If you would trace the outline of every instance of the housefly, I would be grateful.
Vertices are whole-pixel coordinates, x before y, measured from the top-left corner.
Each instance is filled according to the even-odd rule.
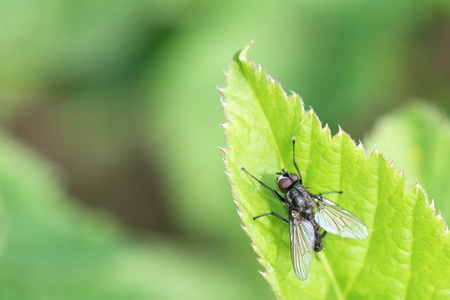
[[[306,280],[313,252],[320,252],[322,249],[322,239],[326,232],[348,238],[359,240],[365,240],[368,236],[368,230],[364,223],[356,216],[329,200],[323,197],[324,194],[331,193],[342,193],[342,191],[334,191],[317,194],[310,193],[303,185],[301,174],[295,160],[295,138],[293,138],[293,163],[298,173],[289,173],[282,168],[282,172],[275,173],[279,176],[277,183],[279,189],[285,197],[275,190],[271,188],[255,177],[244,168],[241,169],[267,189],[271,190],[275,197],[285,203],[285,208],[288,213],[289,221],[274,212],[268,213],[254,217],[253,220],[266,216],[272,215],[284,221],[289,224],[291,255],[292,262],[295,273],[300,280]],[[322,234],[320,231],[320,227],[326,231]]]

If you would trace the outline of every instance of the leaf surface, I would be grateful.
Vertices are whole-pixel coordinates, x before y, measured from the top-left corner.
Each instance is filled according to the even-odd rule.
[[[450,239],[442,218],[436,216],[421,186],[406,187],[403,173],[397,173],[377,149],[366,159],[362,145],[358,145],[343,131],[332,137],[327,126],[323,127],[312,109],[305,112],[302,101],[295,93],[288,97],[277,82],[270,77],[261,67],[246,59],[247,47],[235,56],[226,75],[227,87],[219,90],[224,97],[223,106],[229,122],[223,125],[228,138],[228,147],[224,149],[228,174],[244,228],[252,240],[253,246],[266,270],[263,274],[279,297],[285,299],[400,299],[447,298],[450,291],[448,280],[450,276]],[[343,195],[331,194],[328,198],[359,217],[369,228],[369,238],[363,241],[352,240],[329,234],[324,241],[324,250],[317,255],[317,259],[313,257],[308,277],[305,281],[300,281],[295,275],[291,264],[288,225],[276,218],[269,216],[252,221],[253,217],[272,211],[287,217],[282,204],[266,189],[242,171],[240,167],[245,167],[248,171],[271,187],[276,188],[276,172],[284,168],[291,172],[295,170],[292,161],[292,136],[297,138],[296,159],[303,177],[304,184],[311,192],[344,191]]]

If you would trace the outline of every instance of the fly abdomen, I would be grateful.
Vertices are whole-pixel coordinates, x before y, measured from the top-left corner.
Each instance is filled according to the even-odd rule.
[[[320,231],[320,227],[317,222],[313,219],[312,222],[314,227],[315,239],[314,251],[319,252],[322,250],[323,246],[322,239],[322,235]]]

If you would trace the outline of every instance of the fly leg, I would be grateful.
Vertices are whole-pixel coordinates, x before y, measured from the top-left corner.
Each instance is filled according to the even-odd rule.
[[[280,195],[277,191],[271,188],[255,177],[251,174],[244,168],[242,167],[241,169],[244,171],[259,183],[266,188],[272,191],[272,192],[276,198],[283,202],[286,202],[286,199]]]
[[[244,168],[241,169],[244,171],[250,176],[263,186],[272,191],[276,198],[284,202],[286,202],[286,199],[280,195],[277,191],[271,188],[255,177],[251,174]],[[290,222],[281,216],[273,212],[269,212],[271,213],[268,213],[254,217],[253,220],[255,220],[258,218],[265,216],[272,215],[286,222],[287,223],[289,223]]]
[[[329,191],[321,193],[317,194],[320,196],[322,196],[323,194],[336,193],[343,194],[343,191]]]
[[[286,221],[284,222],[288,223],[290,222],[281,216],[273,212],[269,212],[271,213],[267,213],[253,218],[253,220],[254,220],[261,217],[265,216],[272,215],[280,219],[281,220]]]
[[[315,252],[315,258],[320,262],[321,261],[319,256],[319,252]]]

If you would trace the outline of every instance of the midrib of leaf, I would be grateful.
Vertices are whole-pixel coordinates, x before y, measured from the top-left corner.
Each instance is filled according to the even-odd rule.
[[[344,295],[343,295],[341,290],[336,280],[336,278],[333,271],[332,270],[327,258],[326,257],[325,253],[322,253],[321,258],[320,258],[323,265],[331,281],[333,287],[335,291],[336,295],[338,299],[345,299]]]
[[[264,116],[266,124],[269,129],[270,135],[273,142],[280,162],[282,162],[286,167],[286,162],[281,154],[281,151],[276,140],[273,127],[262,104],[260,97],[256,93],[254,88],[251,84],[251,81],[246,74],[244,66],[241,65],[241,69],[244,77],[246,81],[249,86],[253,96],[257,101],[259,105],[259,108],[262,112]],[[338,283],[335,275],[329,263],[325,253],[322,252],[321,260],[327,273],[329,277],[336,295],[338,299],[345,299],[343,292],[340,287]],[[245,58],[246,50],[243,50],[239,56],[239,60],[242,64],[243,62],[247,62]],[[257,70],[251,61],[250,63],[254,66],[255,73],[260,72],[265,72],[260,66]],[[311,151],[309,151],[309,161],[312,161]],[[310,145],[312,141],[312,135],[310,135]],[[287,97],[285,97],[285,101],[288,101]],[[344,133],[340,129],[340,134]],[[341,180],[338,184],[342,185]],[[342,153],[340,156],[342,162]],[[313,113],[313,111],[309,111],[309,113]],[[341,153],[342,151],[342,145],[341,147]],[[270,82],[267,83],[270,84]]]

